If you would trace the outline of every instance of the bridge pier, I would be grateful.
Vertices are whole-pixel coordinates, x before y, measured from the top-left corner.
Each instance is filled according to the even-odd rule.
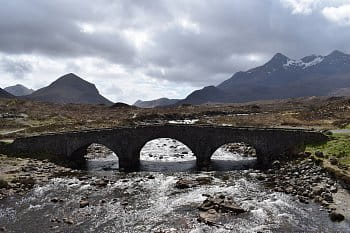
[[[196,162],[197,168],[206,168],[210,166],[211,162],[211,158],[207,158],[197,157]]]
[[[137,158],[121,157],[119,159],[119,170],[122,171],[130,172],[134,171],[138,171],[140,168],[140,159]]]

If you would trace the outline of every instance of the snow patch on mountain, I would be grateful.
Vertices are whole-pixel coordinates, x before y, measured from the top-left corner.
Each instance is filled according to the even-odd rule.
[[[322,56],[316,56],[314,59],[308,62],[303,62],[302,60],[298,60],[288,59],[287,63],[282,66],[285,68],[292,68],[299,67],[303,69],[305,69],[309,67],[314,66],[320,63],[324,60],[324,57]]]

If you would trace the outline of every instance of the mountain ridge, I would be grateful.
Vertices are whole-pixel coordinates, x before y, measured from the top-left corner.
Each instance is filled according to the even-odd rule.
[[[4,90],[15,96],[23,96],[28,95],[33,93],[35,91],[32,89],[30,89],[20,84],[15,84],[17,85],[11,86],[4,88]]]
[[[132,105],[135,106],[142,108],[151,108],[158,107],[169,106],[177,103],[180,99],[171,99],[163,97],[158,99],[146,101],[138,100]]]
[[[340,88],[350,87],[350,55],[344,53],[338,50],[336,50],[326,56],[314,55],[307,56],[297,60],[288,57],[280,53],[276,53],[270,60],[261,66],[256,67],[243,72],[237,72],[228,79],[216,86],[205,87],[204,89],[194,91],[183,100],[179,101],[176,105],[187,104],[223,103],[245,102],[259,100],[278,99],[304,97],[311,96],[326,96]]]
[[[95,85],[87,81],[72,73],[70,73],[62,76],[48,86],[42,88],[36,91],[29,95],[24,96],[24,98],[32,100],[65,104],[69,103],[86,104],[99,104],[112,105],[113,103],[101,95],[100,94]]]
[[[14,98],[14,96],[3,89],[0,88],[0,98]]]

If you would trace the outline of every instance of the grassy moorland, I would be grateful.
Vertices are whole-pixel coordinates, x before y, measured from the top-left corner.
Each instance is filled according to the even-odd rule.
[[[331,157],[335,157],[340,165],[344,165],[349,166],[350,164],[350,133],[335,133],[329,136],[330,139],[326,144],[314,146],[309,146],[305,149],[313,154],[317,151],[323,152],[325,158],[328,159]]]
[[[330,97],[310,97],[296,99],[269,101],[263,101],[240,104],[224,104],[193,106],[183,106],[168,108],[142,109],[130,106],[120,105],[113,107],[109,107],[102,105],[56,104],[19,100],[0,99],[0,139],[11,139],[19,136],[30,135],[39,133],[110,127],[140,124],[151,124],[168,122],[169,120],[192,119],[198,119],[198,124],[207,124],[241,126],[266,127],[290,127],[324,129],[330,129],[349,128],[350,124],[350,98]]]

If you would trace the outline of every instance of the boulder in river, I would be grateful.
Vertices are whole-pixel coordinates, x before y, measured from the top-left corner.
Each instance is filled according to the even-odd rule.
[[[343,215],[340,213],[336,211],[331,211],[329,215],[332,221],[336,222],[340,222],[344,220],[345,219],[344,215]]]
[[[246,211],[233,201],[233,199],[224,195],[219,195],[214,197],[208,196],[198,208],[200,210],[199,219],[199,220],[208,224],[214,224],[216,219],[220,217],[221,214],[228,213],[237,215],[246,212]]]
[[[182,179],[180,179],[176,182],[175,187],[179,189],[184,189],[192,187],[195,185],[193,181],[191,180],[180,178]]]
[[[88,203],[90,202],[84,199],[81,199],[79,202],[79,206],[80,208],[84,208],[88,206],[89,206],[90,203]]]
[[[209,225],[215,225],[216,222],[218,218],[218,214],[215,209],[210,209],[207,211],[200,211],[198,219],[199,222],[202,222]]]

